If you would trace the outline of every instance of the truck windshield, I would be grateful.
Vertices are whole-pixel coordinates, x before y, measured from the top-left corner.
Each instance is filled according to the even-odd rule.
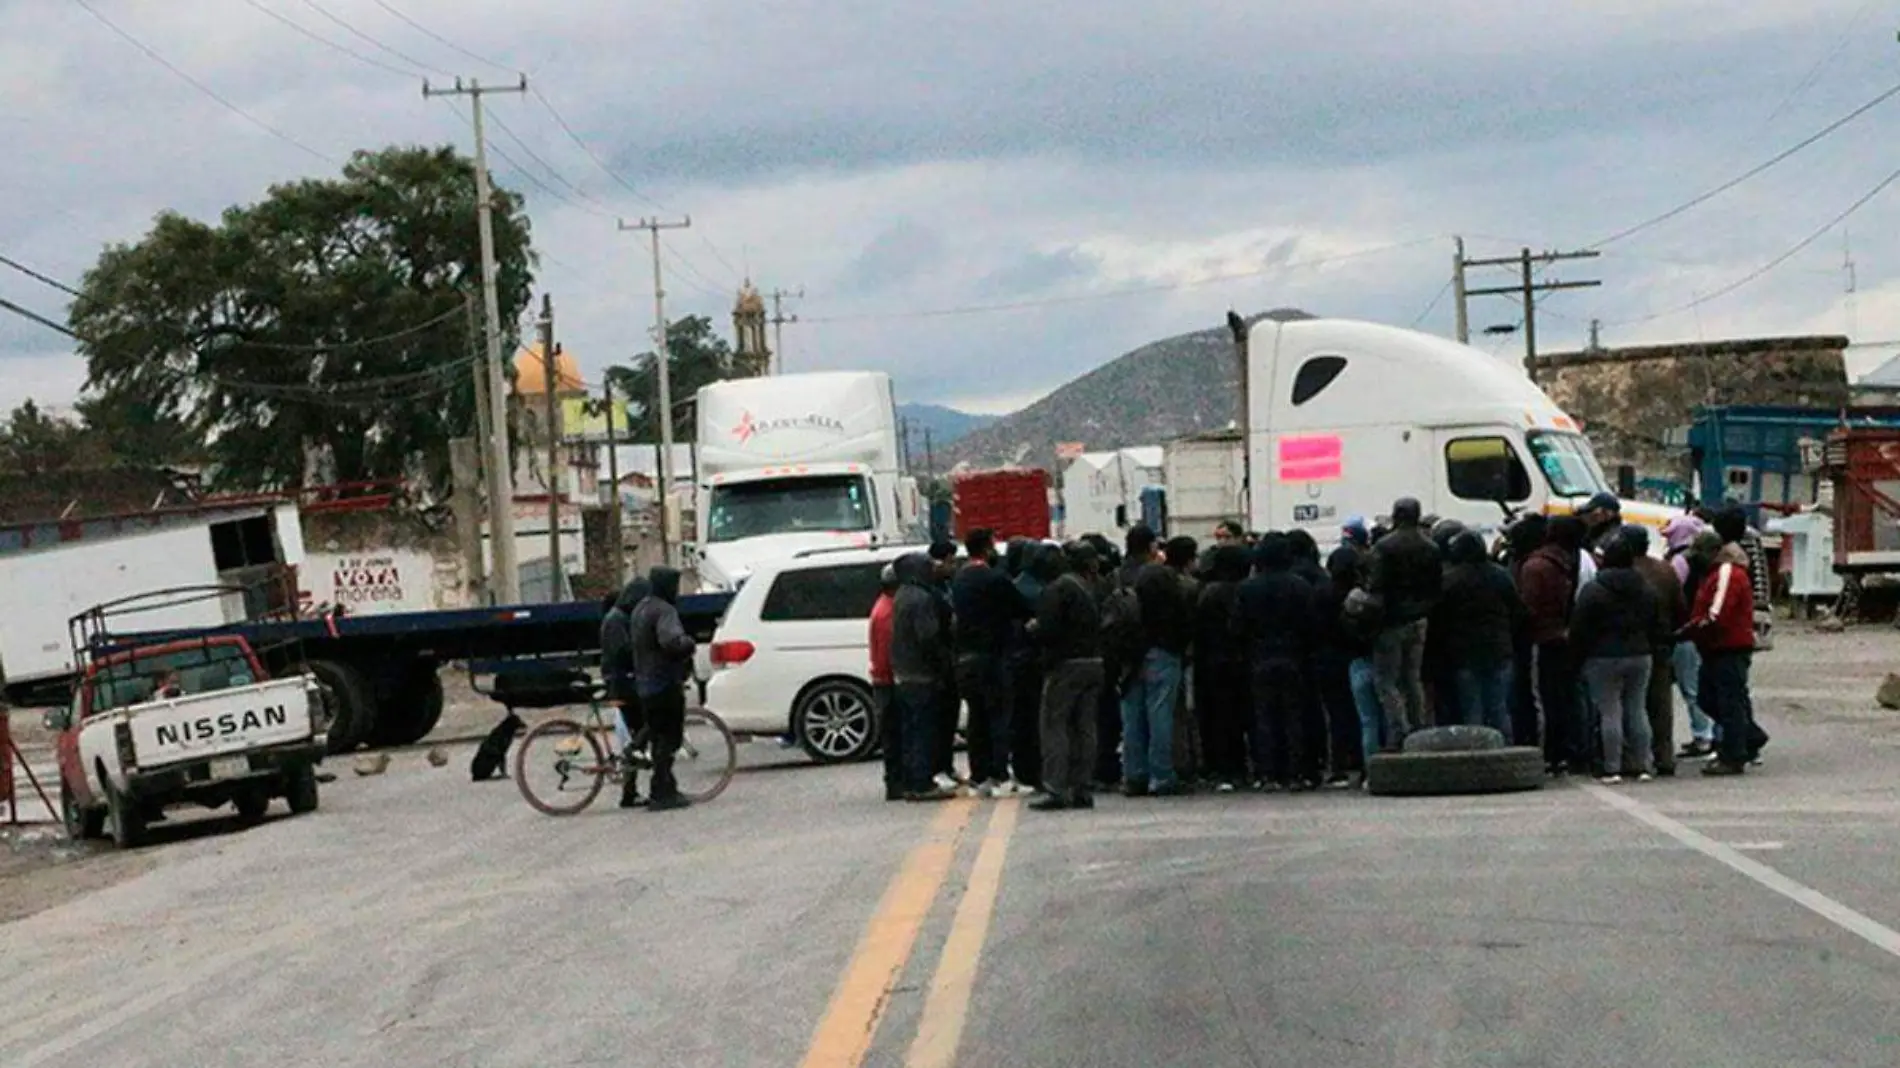
[[[135,655],[132,659],[103,666],[89,680],[91,695],[88,714],[96,714],[156,700],[160,687],[173,688],[184,697],[256,683],[250,659],[240,645],[220,643],[147,655]]]
[[[715,486],[711,489],[707,526],[709,543],[726,542],[765,535],[809,531],[864,531],[873,527],[872,511],[864,479],[856,474],[770,479]]]
[[[1578,433],[1534,430],[1527,435],[1530,451],[1549,483],[1554,494],[1561,497],[1589,496],[1608,489],[1607,482],[1587,439]]]

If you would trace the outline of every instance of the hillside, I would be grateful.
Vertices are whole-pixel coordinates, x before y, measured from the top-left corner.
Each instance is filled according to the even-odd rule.
[[[938,405],[923,403],[898,404],[897,411],[898,417],[908,423],[914,446],[920,449],[927,429],[934,446],[940,448],[960,440],[972,432],[988,426],[995,422],[997,417],[989,415],[977,415]]]
[[[1055,446],[1061,442],[1079,442],[1090,451],[1151,444],[1226,425],[1239,418],[1238,372],[1231,333],[1222,326],[1146,344],[1063,386],[1038,401],[965,437],[947,452],[947,463],[967,462],[981,467],[1010,462],[1055,469]]]

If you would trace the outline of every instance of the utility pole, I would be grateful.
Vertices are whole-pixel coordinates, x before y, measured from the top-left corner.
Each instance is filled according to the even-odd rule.
[[[909,417],[900,417],[900,429],[902,453],[902,472],[907,475],[912,474],[911,427]]]
[[[1452,281],[1455,304],[1455,339],[1462,344],[1469,344],[1468,298],[1465,273],[1466,263],[1464,241],[1462,237],[1455,237],[1455,250]]]
[[[926,461],[926,469],[927,477],[934,480],[936,472],[931,427],[927,425],[923,427],[924,446]]]
[[[797,315],[786,316],[783,311],[782,302],[785,298],[803,299],[805,295],[802,285],[796,292],[787,292],[775,287],[770,296],[773,307],[773,314],[769,321],[774,329],[771,374],[783,373],[784,354],[782,336],[782,326],[788,322],[795,323],[799,321]]]
[[[668,327],[664,310],[664,289],[661,259],[660,232],[667,229],[683,229],[691,226],[690,215],[675,222],[663,221],[657,218],[643,218],[631,224],[621,220],[616,224],[621,231],[645,229],[650,235],[654,288],[657,398],[655,408],[659,422],[659,452],[657,468],[659,477],[660,526],[664,564],[673,566],[672,541],[667,526],[668,507],[672,492],[673,407],[671,397]]]
[[[1527,247],[1522,248],[1518,256],[1492,259],[1462,260],[1465,267],[1500,266],[1517,266],[1521,272],[1518,284],[1466,290],[1466,296],[1507,295],[1518,296],[1522,304],[1525,349],[1524,364],[1527,375],[1534,378],[1534,363],[1536,354],[1535,311],[1536,296],[1540,293],[1600,286],[1601,280],[1536,282],[1533,272],[1535,266],[1564,261],[1597,258],[1601,253],[1594,250],[1563,252],[1547,251],[1535,254]]]
[[[615,426],[614,395],[611,377],[606,377],[603,386],[605,394],[606,439],[609,477],[611,486],[610,499],[610,544],[615,590],[619,589],[624,581],[624,555],[622,525],[623,521]]]
[[[537,323],[544,370],[546,432],[548,436],[544,483],[548,494],[547,515],[551,586],[550,601],[563,600],[563,573],[560,532],[560,485],[559,454],[561,433],[557,389],[559,381],[556,344],[554,340],[553,315],[550,295],[544,294],[541,312]]]
[[[487,440],[486,468],[494,598],[500,603],[513,604],[519,602],[520,588],[514,530],[512,472],[508,439],[506,381],[503,364],[495,250],[492,220],[492,193],[487,165],[482,100],[489,93],[526,93],[527,77],[522,74],[516,86],[484,87],[477,81],[457,78],[452,89],[434,89],[425,80],[422,91],[425,99],[437,96],[467,96],[471,99],[477,208],[488,369],[487,389],[490,425]]]

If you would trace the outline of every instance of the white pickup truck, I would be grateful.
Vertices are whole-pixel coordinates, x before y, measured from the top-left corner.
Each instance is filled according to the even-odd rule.
[[[246,819],[261,818],[273,797],[284,797],[292,813],[312,812],[318,805],[316,768],[326,749],[324,705],[318,682],[305,674],[270,680],[252,649],[240,636],[220,636],[129,650],[88,664],[69,707],[48,714],[48,724],[57,729],[63,819],[72,838],[98,837],[107,828],[116,844],[130,848],[145,840],[147,827],[169,805],[191,803],[214,808],[229,803]]]

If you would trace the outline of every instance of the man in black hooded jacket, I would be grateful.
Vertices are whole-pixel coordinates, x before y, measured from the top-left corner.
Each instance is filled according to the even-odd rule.
[[[685,630],[676,606],[682,573],[669,567],[655,567],[649,572],[650,592],[631,611],[628,622],[631,638],[635,685],[647,722],[652,769],[650,811],[663,811],[687,807],[689,803],[679,792],[672,768],[683,738],[685,707],[685,683],[691,674],[695,640]]]
[[[1311,789],[1319,784],[1312,774],[1306,734],[1306,672],[1313,633],[1312,590],[1293,573],[1293,550],[1285,535],[1270,532],[1262,537],[1255,553],[1255,575],[1240,585],[1235,616],[1235,629],[1251,665],[1254,722],[1252,743],[1255,774],[1267,788]]]
[[[1047,795],[1029,806],[1044,811],[1094,807],[1090,785],[1096,754],[1095,728],[1104,676],[1101,654],[1100,611],[1087,583],[1097,565],[1093,548],[1079,545],[1074,553],[1077,571],[1068,570],[1062,548],[1042,545],[1034,551],[1028,568],[1042,586],[1030,632],[1042,653],[1045,675],[1041,712],[1042,783]]]
[[[890,656],[896,702],[901,720],[900,736],[903,747],[903,796],[910,801],[940,801],[955,795],[932,782],[939,766],[940,719],[953,676],[951,637],[939,591],[936,563],[925,553],[910,553],[899,558],[893,565],[900,587],[894,599]]]
[[[634,677],[634,660],[631,629],[629,623],[631,613],[651,590],[651,583],[646,578],[637,578],[627,583],[603,618],[600,631],[602,676],[608,700],[617,706],[623,726],[629,738],[635,737],[646,726]],[[630,768],[622,785],[621,808],[638,807],[637,776]]]

